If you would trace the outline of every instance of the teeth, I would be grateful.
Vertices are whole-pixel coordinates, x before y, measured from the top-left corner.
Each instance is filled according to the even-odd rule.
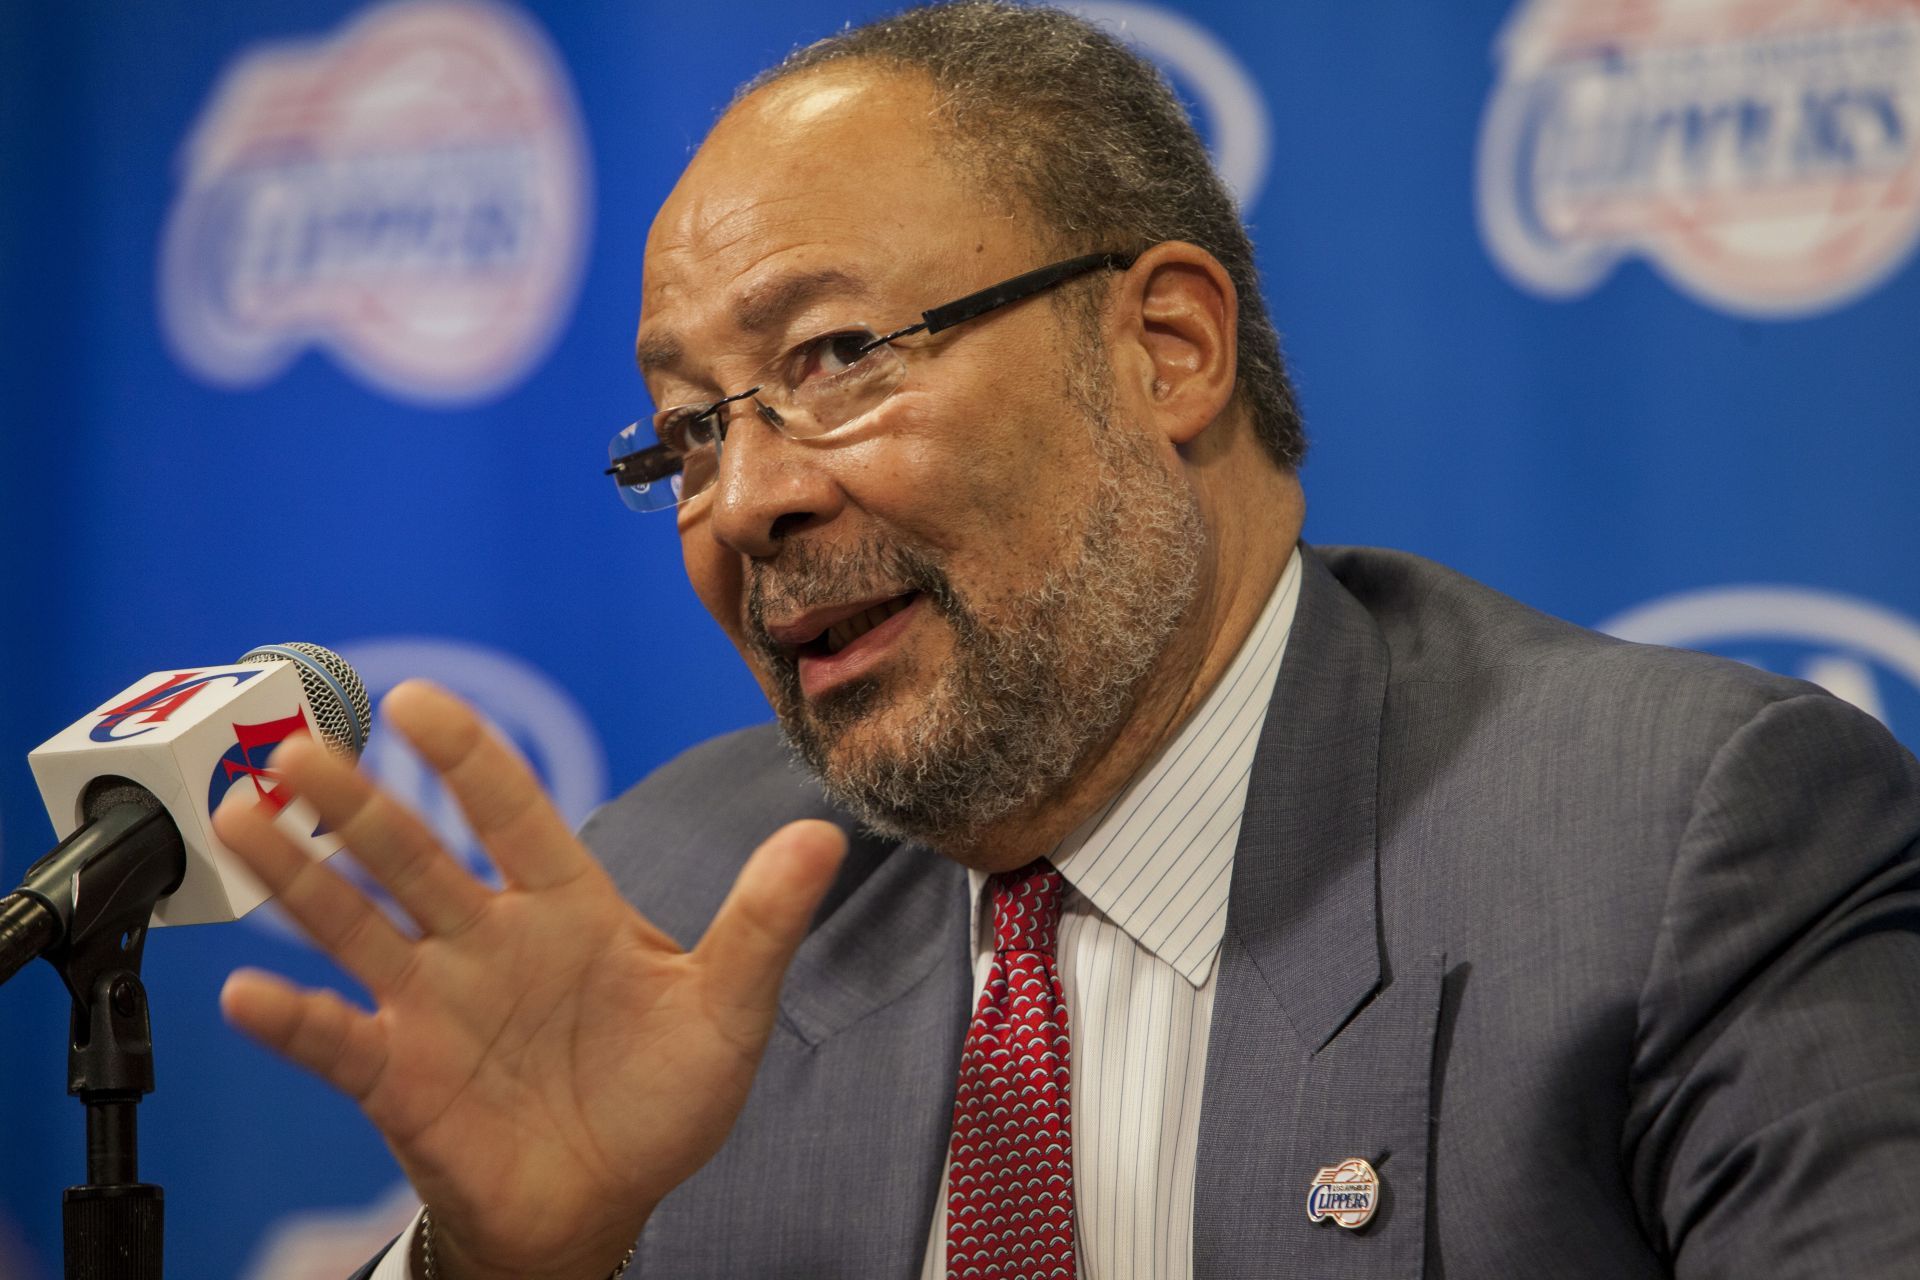
[[[827,654],[835,653],[888,618],[904,609],[911,601],[911,596],[902,596],[875,606],[858,615],[841,621],[829,628],[825,634],[825,647]]]

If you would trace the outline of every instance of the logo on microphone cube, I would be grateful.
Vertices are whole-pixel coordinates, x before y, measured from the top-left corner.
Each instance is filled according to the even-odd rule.
[[[269,806],[282,830],[316,859],[329,856],[340,846],[338,838],[321,830],[317,815],[301,801],[289,802],[265,765],[274,747],[296,732],[311,732],[315,717],[296,670],[286,662],[164,671],[137,682],[37,748],[28,759],[57,835],[63,839],[81,825],[88,786],[101,777],[121,777],[146,789],[162,803],[177,826],[188,851],[186,875],[179,889],[156,907],[153,924],[222,922],[244,915],[267,898],[264,888],[213,835],[211,813],[235,786],[248,787]]]
[[[220,672],[209,675],[194,670],[170,674],[157,685],[119,703],[96,713],[98,720],[89,733],[90,740],[97,742],[122,741],[148,733],[156,726],[165,723],[211,683],[229,681],[237,685],[262,673],[258,667],[248,669]],[[142,727],[127,728],[128,721],[137,721]]]
[[[311,726],[303,709],[296,708],[292,715],[256,724],[233,723],[234,743],[221,756],[214,769],[209,784],[206,807],[209,814],[216,812],[234,786],[243,781],[251,784],[257,802],[277,814],[286,808],[290,799],[278,776],[267,769],[266,761],[280,744],[297,733],[311,736]],[[317,825],[309,835],[324,834]]]

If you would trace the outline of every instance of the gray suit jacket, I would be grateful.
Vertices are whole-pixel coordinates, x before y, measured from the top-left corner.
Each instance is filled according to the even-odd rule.
[[[1920,769],[1876,722],[1813,687],[1698,655],[1623,644],[1545,617],[1441,567],[1397,552],[1336,550],[1308,554],[1297,619],[1259,746],[1234,868],[1205,1081],[1194,1226],[1196,1276],[1338,1278],[1890,1277],[1920,1275]],[[638,1272],[649,1277],[916,1277],[940,1175],[970,990],[965,872],[924,849],[861,839],[786,980],[779,1022],[743,1116],[718,1158],[665,1202],[641,1239]],[[756,728],[690,750],[595,816],[585,835],[626,891],[656,923],[691,945],[750,849],[779,822],[832,812],[767,730]],[[1316,1170],[1358,1155],[1380,1170],[1384,1206],[1361,1232],[1308,1222],[1304,1201]]]

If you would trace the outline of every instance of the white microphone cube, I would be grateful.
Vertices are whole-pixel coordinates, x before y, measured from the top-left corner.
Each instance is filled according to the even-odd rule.
[[[160,925],[224,922],[243,916],[270,896],[264,887],[213,834],[210,814],[234,791],[277,810],[276,825],[316,860],[330,856],[342,844],[337,836],[322,831],[311,807],[286,795],[279,780],[264,768],[273,748],[291,735],[312,732],[318,722],[295,667],[286,661],[201,667],[156,673],[143,678],[34,750],[28,760],[57,835],[63,840],[83,823],[86,791],[97,778],[118,776],[147,789],[166,807],[186,845],[186,873],[178,890],[158,904],[151,922]]]

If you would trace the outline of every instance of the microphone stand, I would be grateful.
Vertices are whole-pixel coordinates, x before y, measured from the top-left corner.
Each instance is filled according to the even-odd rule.
[[[50,861],[79,841],[98,842],[99,856],[69,860],[81,864],[61,892],[41,898],[66,922],[63,939],[44,953],[71,994],[68,1090],[86,1109],[86,1183],[65,1189],[63,1216],[66,1280],[161,1280],[163,1255],[163,1190],[138,1179],[137,1105],[156,1086],[147,993],[140,976],[148,922],[159,899],[177,888],[184,870],[184,850],[176,827],[163,809],[140,803],[113,803],[48,857]]]

